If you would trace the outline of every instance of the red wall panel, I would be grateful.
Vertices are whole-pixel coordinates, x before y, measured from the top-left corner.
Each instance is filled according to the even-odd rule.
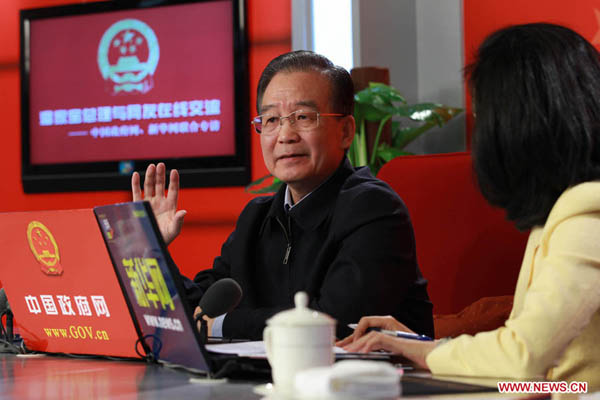
[[[291,0],[247,0],[247,23],[249,36],[254,43],[281,43],[283,38],[287,38],[289,47],[289,41],[291,37]]]
[[[464,33],[466,62],[471,61],[475,50],[487,35],[498,29],[509,25],[536,22],[549,22],[564,25],[578,32],[591,41],[600,31],[600,19],[597,15],[600,11],[600,3],[596,0],[579,0],[575,1],[553,0],[506,0],[502,1],[490,0],[464,0]]]
[[[574,1],[556,0],[505,0],[501,1],[493,0],[463,0],[464,22],[464,49],[465,65],[473,61],[475,51],[487,35],[499,29],[510,25],[537,22],[545,22],[554,23],[566,26],[576,31],[589,40],[598,48],[600,44],[600,2],[596,0],[578,0]],[[470,148],[470,135],[473,121],[470,117],[470,97],[467,91],[465,104],[467,104],[468,116],[467,142]]]

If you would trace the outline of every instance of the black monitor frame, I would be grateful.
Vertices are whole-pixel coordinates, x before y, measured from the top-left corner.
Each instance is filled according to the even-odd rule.
[[[232,2],[232,7],[234,62],[235,151],[234,156],[153,159],[121,160],[98,162],[55,164],[31,164],[30,154],[30,22],[38,19],[157,7],[166,7],[177,4],[198,3],[215,0],[130,0],[87,3],[25,10],[20,10],[20,50],[21,98],[22,178],[24,193],[37,193],[110,190],[126,190],[130,188],[130,174],[119,173],[120,161],[132,162],[135,171],[143,171],[148,164],[164,161],[169,169],[176,168],[181,175],[181,187],[199,187],[244,186],[250,182],[249,97],[248,58],[246,15],[245,0],[216,0]]]

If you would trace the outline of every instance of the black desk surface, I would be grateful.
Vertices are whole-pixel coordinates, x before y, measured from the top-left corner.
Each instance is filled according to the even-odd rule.
[[[173,369],[154,364],[147,364],[140,361],[130,361],[82,358],[48,355],[19,356],[7,354],[0,354],[0,399],[28,399],[32,398],[59,399],[165,399],[169,400],[186,399],[209,399],[213,400],[228,399],[260,399],[265,397],[254,392],[257,382],[220,382],[210,381],[182,370]],[[481,392],[481,388],[454,382],[443,382],[429,379],[426,375],[408,373],[403,378],[403,398],[429,398],[433,395],[450,392],[453,398],[506,398],[495,391]]]

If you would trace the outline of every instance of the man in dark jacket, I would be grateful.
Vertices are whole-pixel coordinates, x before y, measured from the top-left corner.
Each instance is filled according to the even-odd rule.
[[[194,307],[208,287],[220,278],[231,277],[239,283],[244,293],[240,304],[232,312],[208,321],[209,331],[214,336],[261,339],[266,320],[279,311],[293,307],[293,296],[298,291],[306,291],[310,299],[309,307],[326,313],[337,319],[337,335],[344,338],[349,332],[348,323],[356,322],[364,315],[390,314],[417,333],[433,335],[432,308],[416,259],[414,235],[406,207],[398,196],[388,185],[372,176],[366,167],[354,169],[344,157],[354,137],[355,123],[353,116],[353,85],[349,73],[316,53],[299,51],[278,56],[265,68],[258,84],[257,110],[259,115],[251,121],[260,138],[264,161],[270,173],[285,183],[275,195],[253,199],[241,213],[234,231],[223,245],[221,255],[215,259],[213,268],[199,272],[193,281],[186,281],[188,299]],[[166,243],[170,243],[180,231],[185,211],[177,210],[179,179],[176,171],[171,171],[168,195],[164,197],[165,165],[148,166],[144,186],[144,198],[151,201]],[[134,200],[142,200],[139,174],[133,174],[132,183]]]

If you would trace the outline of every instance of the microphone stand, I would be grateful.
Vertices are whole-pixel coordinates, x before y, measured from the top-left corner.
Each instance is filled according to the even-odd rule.
[[[13,333],[13,319],[14,317],[12,312],[9,308],[6,312],[6,331],[7,341],[12,342],[14,338]]]
[[[208,340],[208,326],[207,321],[202,317],[207,314],[203,313],[205,312],[200,312],[202,313],[197,314],[194,320],[196,324],[196,328],[199,321],[201,325],[200,328],[200,338],[202,342],[202,343],[206,344]]]
[[[13,315],[12,310],[8,309],[1,314],[0,315],[0,353],[18,353],[20,352],[18,348],[14,343],[16,338],[13,334]],[[2,320],[6,315],[6,328],[4,325]]]

